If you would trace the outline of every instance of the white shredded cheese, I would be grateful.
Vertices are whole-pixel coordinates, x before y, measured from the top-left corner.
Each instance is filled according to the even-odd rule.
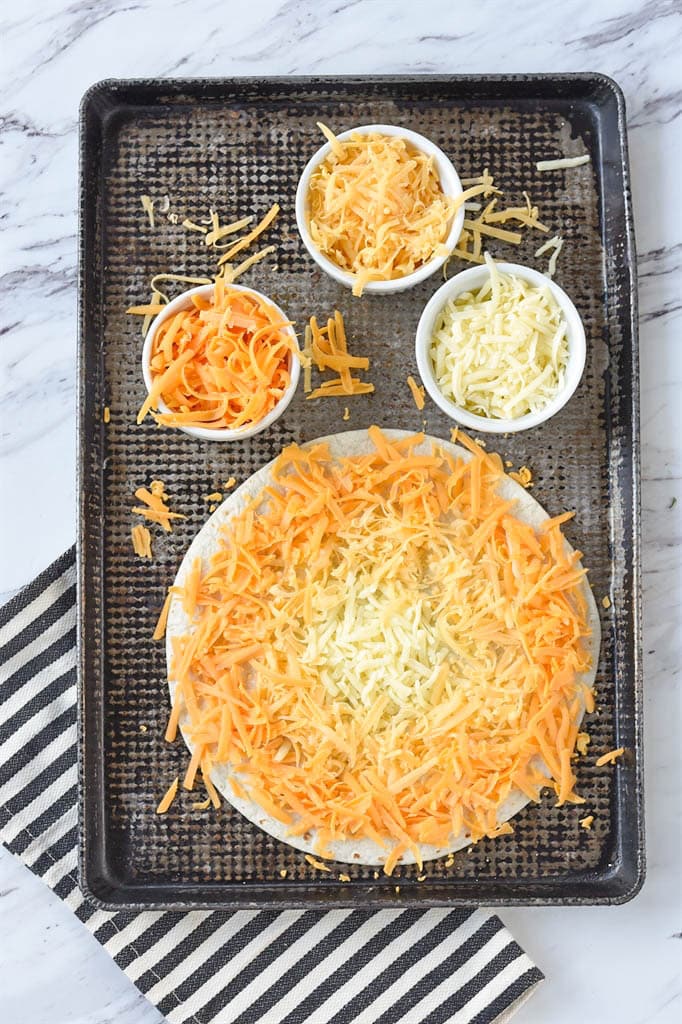
[[[568,169],[583,165],[590,162],[591,157],[587,154],[570,158],[563,158],[539,161],[535,164],[538,171],[547,171],[561,169]]]
[[[448,302],[437,321],[430,348],[430,354],[437,384],[444,395],[463,409],[488,418],[515,419],[545,407],[562,387],[568,358],[567,326],[564,316],[549,287],[538,287],[517,276],[499,272],[492,258],[487,253],[485,259],[490,271],[490,278],[477,293],[467,292]]]

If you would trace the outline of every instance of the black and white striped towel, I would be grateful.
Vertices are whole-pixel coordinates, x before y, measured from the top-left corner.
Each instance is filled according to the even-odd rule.
[[[130,978],[173,1024],[185,1022],[232,1024],[487,1024],[508,1019],[543,977],[494,914],[478,910],[187,912],[106,913],[95,908],[82,897],[77,884],[76,646],[74,554],[71,550],[0,611],[0,839],[66,902]]]

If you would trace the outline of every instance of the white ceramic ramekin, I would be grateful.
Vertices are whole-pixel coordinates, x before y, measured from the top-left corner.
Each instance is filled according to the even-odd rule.
[[[332,278],[348,288],[352,288],[355,280],[354,275],[342,269],[319,250],[311,237],[308,225],[308,197],[309,185],[312,174],[331,151],[331,143],[326,143],[314,154],[305,167],[299,180],[296,196],[295,209],[298,231],[307,250],[316,263]],[[338,140],[343,141],[355,134],[365,135],[375,133],[403,138],[416,149],[433,158],[444,194],[455,199],[463,191],[459,177],[452,163],[440,148],[420,134],[397,126],[381,124],[372,124],[354,128],[338,135]],[[426,279],[443,266],[447,256],[437,256],[409,275],[393,280],[368,282],[364,287],[363,294],[389,294],[406,290]],[[444,243],[449,249],[456,245],[462,230],[464,218],[463,204],[455,213]]]
[[[289,361],[290,382],[288,388],[273,409],[259,421],[237,429],[212,429],[204,427],[176,427],[191,436],[207,440],[230,441],[244,440],[268,428],[282,415],[294,397],[300,374],[300,362],[292,351]],[[182,293],[165,306],[152,322],[145,338],[142,353],[142,371],[147,391],[151,391],[152,381],[150,362],[153,340],[160,326],[170,317],[182,310],[192,307],[192,296],[197,295],[208,297],[213,295],[215,285],[211,284],[192,288]],[[247,292],[270,306],[277,316],[286,322],[289,318],[270,298],[255,290],[238,284],[228,284],[226,290]],[[161,399],[157,405],[161,412],[172,412]],[[289,333],[296,343],[296,336],[292,327],[282,328]]]
[[[579,314],[570,298],[557,284],[545,275],[531,268],[516,264],[497,262],[496,265],[500,272],[518,276],[537,287],[548,287],[559,306],[567,323],[568,358],[562,387],[542,409],[514,419],[496,419],[473,414],[454,403],[442,393],[436,380],[430,352],[434,330],[444,308],[449,301],[466,292],[475,291],[484,285],[491,273],[485,264],[459,272],[439,288],[424,308],[417,329],[415,346],[418,369],[427,392],[438,407],[460,425],[477,432],[500,433],[516,432],[532,428],[549,419],[567,403],[577,388],[583,373],[586,355],[586,342],[584,328]]]

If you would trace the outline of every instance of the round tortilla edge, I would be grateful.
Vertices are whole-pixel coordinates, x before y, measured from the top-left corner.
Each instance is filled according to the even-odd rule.
[[[173,586],[182,586],[185,577],[197,557],[201,557],[204,568],[217,548],[222,528],[235,516],[269,483],[275,458],[255,472],[235,490],[228,495],[199,531],[187,550],[176,575]],[[255,800],[238,796],[229,784],[230,775],[243,782],[239,774],[227,764],[213,766],[210,779],[225,800],[251,822],[273,837],[305,853],[316,854],[314,831],[309,838],[287,835],[288,826],[271,816]],[[382,867],[394,843],[383,847],[369,839],[333,841],[328,846],[336,862]],[[518,503],[513,513],[536,529],[548,516],[542,505],[522,486],[505,474],[497,487],[497,494],[506,500],[514,498]],[[300,445],[304,448],[327,443],[334,458],[366,454],[375,450],[367,430],[353,430],[316,438]],[[591,668],[579,678],[588,686],[592,686],[597,672],[601,635],[601,623],[595,599],[588,581],[583,578],[583,591],[587,605],[587,620],[592,634],[585,642],[591,658]],[[172,704],[176,685],[170,678],[171,648],[172,638],[191,631],[192,626],[177,595],[172,596],[166,631],[166,652],[169,690]],[[422,861],[433,860],[458,851],[471,844],[471,838],[463,832],[446,847],[418,844]],[[498,809],[498,824],[508,821],[531,801],[520,790],[513,790]],[[473,456],[466,448],[427,434],[415,451],[428,453],[435,444],[456,457],[469,461]],[[382,433],[391,441],[414,436],[414,431],[382,429]],[[180,731],[191,754],[194,748],[187,738],[183,727],[185,716],[180,715]],[[414,853],[407,852],[399,863],[415,863]],[[585,710],[583,705],[579,717],[580,723]]]

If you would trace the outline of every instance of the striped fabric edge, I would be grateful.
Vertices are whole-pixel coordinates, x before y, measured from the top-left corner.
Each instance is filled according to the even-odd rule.
[[[104,912],[91,905],[79,891],[77,877],[75,554],[72,548],[0,610],[0,837],[5,845],[62,898],[140,990],[175,1024],[363,1024],[503,1024],[544,978],[494,914],[479,910],[284,911]]]

